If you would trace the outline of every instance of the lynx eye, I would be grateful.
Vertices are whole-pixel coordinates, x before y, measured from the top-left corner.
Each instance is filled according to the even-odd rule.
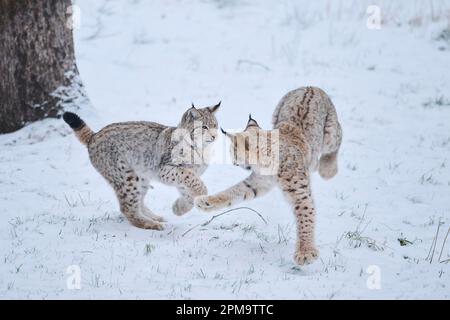
[[[202,129],[206,130],[210,129],[206,126],[203,126]]]

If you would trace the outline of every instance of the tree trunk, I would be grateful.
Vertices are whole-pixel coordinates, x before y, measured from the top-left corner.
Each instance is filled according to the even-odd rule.
[[[21,128],[30,122],[49,117],[58,117],[64,105],[64,99],[68,98],[62,94],[63,89],[72,86],[74,81],[78,81],[78,73],[75,61],[72,29],[68,23],[69,19],[68,9],[71,5],[71,0],[0,0],[0,133],[12,132]]]

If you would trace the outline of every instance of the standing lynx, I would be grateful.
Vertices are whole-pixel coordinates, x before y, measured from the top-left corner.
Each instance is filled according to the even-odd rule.
[[[276,184],[280,187],[288,200],[293,206],[297,222],[297,240],[295,256],[295,261],[301,265],[312,262],[317,258],[318,254],[314,239],[315,209],[310,186],[310,173],[318,169],[322,178],[329,179],[336,175],[338,169],[337,158],[342,138],[342,133],[334,105],[324,91],[318,88],[308,87],[291,91],[282,98],[273,115],[273,125],[275,130],[269,131],[262,130],[254,119],[250,118],[244,132],[233,134],[224,133],[232,140],[231,152],[234,164],[252,170],[250,176],[243,181],[215,195],[197,197],[194,202],[198,208],[208,211],[230,206],[244,200],[252,199],[265,194]],[[274,147],[278,142],[278,148],[275,157],[269,157],[273,163],[268,166],[278,165],[270,174],[264,173],[264,167],[268,163],[262,164],[262,156],[274,154]],[[273,141],[263,144],[260,139],[264,136]],[[258,161],[249,161],[250,157]]]
[[[177,187],[182,196],[174,202],[172,209],[177,216],[192,210],[194,197],[207,194],[207,189],[199,176],[208,168],[203,156],[217,136],[217,122],[215,114],[221,103],[213,107],[197,109],[193,106],[183,114],[181,121],[177,127],[171,127],[152,122],[129,122],[110,124],[95,134],[76,114],[66,112],[62,118],[73,128],[78,139],[87,146],[91,163],[113,188],[119,201],[121,211],[133,225],[140,228],[162,230],[164,219],[155,214],[144,205],[144,198],[150,186],[150,181],[155,180],[171,186]],[[197,156],[201,152],[196,161],[192,161],[191,155]],[[186,159],[186,153],[189,161],[179,161]]]

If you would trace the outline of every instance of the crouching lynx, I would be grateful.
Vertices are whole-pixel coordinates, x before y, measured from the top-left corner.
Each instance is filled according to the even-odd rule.
[[[314,261],[319,254],[314,241],[315,210],[310,185],[310,172],[317,169],[322,178],[329,179],[336,175],[338,169],[337,160],[338,153],[342,138],[342,132],[334,106],[325,92],[318,88],[306,87],[292,91],[285,95],[276,108],[272,121],[275,130],[269,131],[262,130],[254,119],[250,118],[244,132],[234,134],[224,133],[232,140],[231,151],[234,164],[252,170],[250,176],[243,181],[215,195],[196,197],[195,204],[198,208],[208,211],[233,205],[241,201],[255,198],[268,192],[274,185],[278,184],[289,201],[293,206],[297,222],[297,241],[294,259],[300,265]],[[272,157],[277,164],[276,169],[270,174],[264,174],[260,159],[262,154],[272,154],[274,147],[274,140],[266,144],[261,144],[259,139],[255,139],[256,143],[251,143],[249,137],[267,136],[269,140],[277,136],[278,147],[276,157]],[[252,163],[247,159],[252,157],[259,160]],[[244,144],[239,144],[244,139]]]
[[[174,203],[172,208],[175,215],[181,215],[193,209],[193,199],[197,196],[207,194],[207,188],[199,177],[208,168],[203,156],[217,136],[217,121],[215,114],[220,107],[220,103],[215,106],[198,109],[193,106],[183,114],[181,121],[177,127],[171,127],[152,122],[129,122],[110,124],[95,134],[76,114],[68,112],[64,113],[63,118],[73,129],[79,140],[87,146],[91,162],[96,169],[107,181],[115,191],[120,205],[120,209],[132,225],[140,228],[162,230],[164,219],[154,213],[144,205],[144,198],[150,186],[150,181],[155,180],[177,188],[182,195]],[[185,159],[192,160],[191,155],[196,155],[202,153],[195,161],[179,161]]]

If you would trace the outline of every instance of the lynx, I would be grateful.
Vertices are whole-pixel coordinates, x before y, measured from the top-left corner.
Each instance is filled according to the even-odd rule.
[[[281,188],[288,201],[292,204],[297,222],[297,241],[294,259],[300,265],[310,263],[318,257],[318,251],[315,245],[314,235],[315,219],[315,208],[311,192],[310,179],[310,174],[317,169],[322,178],[329,179],[335,176],[338,170],[337,158],[342,138],[342,132],[335,108],[327,94],[319,88],[311,87],[304,87],[292,91],[285,95],[276,107],[272,120],[274,131],[263,131],[256,121],[250,117],[245,131],[235,134],[225,133],[231,140],[231,152],[234,164],[252,170],[251,174],[243,181],[215,195],[196,197],[195,202],[196,207],[206,211],[215,210],[264,195],[276,185]],[[276,170],[268,175],[264,174],[260,159],[262,154],[272,154],[275,142],[279,142],[277,156],[272,158],[277,164]],[[250,137],[267,136],[269,140],[277,136],[277,141],[272,141],[266,144],[261,144],[260,139],[247,139]],[[259,161],[254,162],[248,161],[249,156]],[[245,144],[238,144],[241,140],[245,140]]]
[[[181,194],[171,208],[176,215],[183,215],[192,209],[194,205],[193,199],[197,196],[207,194],[207,189],[200,177],[207,168],[203,153],[208,151],[217,136],[217,121],[215,114],[220,107],[220,103],[214,106],[198,109],[193,106],[183,114],[181,121],[177,127],[171,127],[156,123],[143,121],[116,123],[107,126],[95,134],[76,114],[68,112],[64,113],[63,118],[71,127],[80,141],[87,146],[91,163],[113,188],[119,201],[121,211],[132,225],[140,228],[162,230],[164,219],[151,211],[144,203],[144,198],[150,186],[150,180],[156,180],[167,185],[176,187]],[[179,161],[183,156],[192,154],[196,155],[202,153],[196,161]]]

